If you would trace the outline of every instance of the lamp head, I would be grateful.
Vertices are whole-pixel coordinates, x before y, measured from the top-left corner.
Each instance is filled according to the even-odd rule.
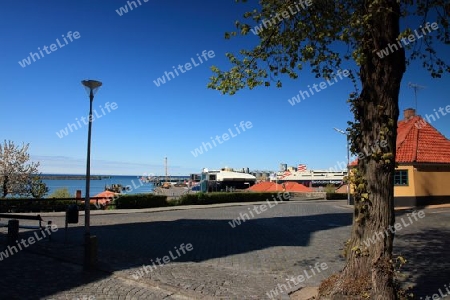
[[[83,80],[82,83],[84,87],[85,85],[86,90],[90,96],[90,93],[95,94],[99,88],[102,84],[100,81],[92,80]]]

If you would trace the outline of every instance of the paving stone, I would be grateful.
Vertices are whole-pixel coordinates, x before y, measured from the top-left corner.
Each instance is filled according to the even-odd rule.
[[[326,263],[327,267],[291,289],[296,290],[306,286],[318,286],[321,281],[342,268],[345,262],[340,256],[344,242],[349,237],[353,211],[340,201],[294,201],[281,203],[232,228],[229,222],[253,208],[253,204],[169,210],[93,211],[91,218],[91,234],[98,237],[98,271],[84,272],[82,266],[84,250],[83,242],[84,228],[82,223],[71,225],[66,233],[64,229],[64,214],[58,213],[43,214],[44,219],[51,219],[59,228],[50,241],[40,241],[0,261],[1,272],[0,287],[0,299],[90,299],[196,299],[268,299],[267,294],[292,277],[296,277],[310,271],[318,263]],[[425,210],[426,217],[399,231],[396,237],[394,253],[407,257],[409,262],[403,269],[406,276],[403,280],[404,284],[413,286],[417,296],[431,295],[450,283],[449,252],[448,241],[450,237],[450,210],[433,209]],[[193,245],[193,250],[177,253],[183,243]],[[169,255],[169,263],[158,265],[155,261]],[[0,250],[4,250],[6,238],[4,234],[0,234]],[[410,211],[398,212],[398,219],[407,218]],[[157,266],[146,272],[142,267],[153,263]],[[33,231],[20,232],[23,238],[32,236]],[[288,299],[288,291],[279,294],[279,299]],[[132,277],[140,271],[143,276]]]

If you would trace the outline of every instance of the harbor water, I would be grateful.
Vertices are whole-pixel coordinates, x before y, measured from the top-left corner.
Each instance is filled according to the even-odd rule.
[[[100,179],[90,180],[90,198],[104,191],[106,186],[111,186],[114,184],[118,184],[129,188],[125,191],[122,192],[125,194],[130,194],[149,193],[153,192],[154,187],[153,183],[141,181],[139,176],[106,176]],[[48,186],[49,190],[47,197],[53,193],[57,189],[67,188],[71,195],[75,196],[77,190],[81,190],[83,197],[84,197],[86,187],[86,183],[85,179],[79,179],[80,176],[73,177],[76,179],[46,179],[41,180]],[[98,178],[96,175],[94,178]]]

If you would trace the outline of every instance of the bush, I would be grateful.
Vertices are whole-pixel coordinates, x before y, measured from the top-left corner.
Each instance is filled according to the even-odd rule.
[[[114,205],[115,203],[117,209],[133,209],[148,208],[161,207],[165,207],[170,205],[167,200],[167,196],[162,195],[146,194],[134,194],[130,195],[123,195],[118,198],[114,200]]]
[[[4,199],[0,200],[0,212],[4,213],[5,212],[23,213],[24,212],[46,212],[67,211],[68,206],[75,203],[74,199],[30,199],[17,198],[13,199]],[[84,201],[80,201],[79,198],[77,203],[80,210],[84,210]],[[91,209],[96,209],[96,207],[91,203]]]
[[[241,193],[214,192],[212,193],[207,193],[187,194],[181,197],[178,201],[178,205],[201,205],[212,204],[225,203],[248,202],[257,202],[269,200],[269,201],[273,201],[274,198],[280,201],[280,198],[284,201],[288,201],[290,199],[285,199],[283,198],[281,193],[254,193],[245,192]],[[281,196],[277,199],[278,194],[280,194]]]
[[[329,200],[340,200],[347,199],[348,195],[347,193],[326,193],[326,199]]]
[[[273,202],[275,198],[278,201],[287,201],[290,199],[284,199],[282,193],[255,193],[244,192],[240,193],[219,192],[207,193],[186,194],[179,199],[168,201],[166,196],[150,194],[144,194],[122,195],[113,201],[116,209],[134,209],[151,208],[172,206],[185,205],[203,205],[225,203],[248,202],[261,202],[267,200]],[[16,198],[14,199],[4,199],[0,200],[0,212],[43,212],[66,211],[68,206],[75,203],[75,198],[35,199],[30,199]],[[80,211],[84,211],[84,199],[78,199],[78,207]],[[91,210],[98,209],[91,202]],[[109,205],[107,209],[113,209]]]
[[[73,197],[70,193],[67,187],[66,187],[55,190],[55,191],[51,194],[47,197],[50,198],[71,198]]]
[[[335,193],[336,189],[335,185],[333,184],[327,184],[324,189],[324,190],[327,194],[330,193]]]

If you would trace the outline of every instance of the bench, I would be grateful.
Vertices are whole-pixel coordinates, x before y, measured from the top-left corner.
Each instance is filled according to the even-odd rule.
[[[30,229],[37,229],[41,231],[42,232],[46,229],[51,228],[52,222],[53,221],[48,221],[46,226],[43,226],[42,223],[44,221],[40,215],[30,215],[10,214],[1,214],[0,212],[0,219],[3,218],[13,220],[17,220],[18,229],[13,224],[11,228],[9,225],[10,221],[6,224],[1,224],[0,222],[0,227],[8,227],[8,238],[9,242],[11,242],[17,239],[18,239],[18,230],[19,228]],[[20,225],[18,221],[19,219],[26,220],[34,220],[38,221],[38,226],[24,225]],[[51,235],[48,235],[48,239],[51,240]],[[15,227],[16,229],[13,228]]]
[[[43,230],[50,225],[51,225],[51,221],[48,221],[48,225],[46,226],[42,226],[42,222],[44,221],[40,215],[29,215],[9,214],[0,214],[0,218],[11,219],[34,220],[38,221],[38,226],[20,225],[19,226],[20,228],[29,229],[38,229]],[[5,227],[9,226],[8,225],[8,224],[1,224],[0,226]]]

